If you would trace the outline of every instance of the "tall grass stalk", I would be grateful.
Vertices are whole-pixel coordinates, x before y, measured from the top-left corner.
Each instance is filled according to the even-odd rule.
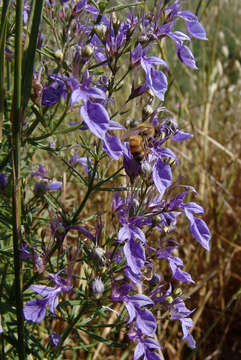
[[[22,17],[24,0],[16,0],[16,24],[15,47],[14,85],[14,89],[12,103],[11,119],[12,127],[12,182],[13,180],[12,189],[13,221],[13,238],[14,260],[15,285],[16,308],[17,327],[18,337],[18,345],[17,349],[19,360],[25,360],[24,334],[23,301],[22,288],[23,284],[22,271],[22,265],[20,257],[21,237],[21,173],[20,169],[21,153],[21,138],[22,116],[21,110],[22,82],[22,34],[23,30]]]
[[[214,36],[212,42],[211,56],[209,61],[207,77],[206,78],[206,85],[203,89],[203,100],[204,106],[202,126],[203,136],[201,140],[201,146],[203,150],[202,155],[203,166],[205,167],[206,162],[208,157],[208,135],[210,122],[212,102],[215,89],[215,83],[212,83],[212,75],[214,68],[215,61],[216,55],[217,43],[217,39],[219,30],[221,11],[221,2],[219,2],[217,10],[217,15],[215,21],[215,29]],[[200,176],[200,188],[199,193],[201,198],[204,199],[206,185],[207,181],[206,174],[203,170]]]

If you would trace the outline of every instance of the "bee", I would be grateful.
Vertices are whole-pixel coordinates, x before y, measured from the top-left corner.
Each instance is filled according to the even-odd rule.
[[[158,126],[152,125],[154,124],[144,122],[139,124],[138,126],[134,128],[129,130],[123,135],[122,140],[124,141],[129,140],[130,151],[134,158],[140,164],[144,159],[147,160],[148,152],[150,152],[147,147],[151,147],[154,139],[163,139],[170,136],[174,135],[178,130],[178,125],[176,121],[172,118],[167,118]]]
[[[141,123],[135,128],[131,129],[126,132],[122,138],[123,142],[124,141],[129,139],[130,151],[136,161],[140,163],[143,161],[141,160],[147,159],[148,151],[148,145],[150,145],[153,138],[157,137],[159,133],[158,128],[153,125],[150,123]]]

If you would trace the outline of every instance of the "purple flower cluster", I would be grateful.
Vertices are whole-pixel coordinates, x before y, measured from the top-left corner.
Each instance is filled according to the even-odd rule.
[[[182,270],[184,262],[172,253],[179,247],[178,242],[168,239],[156,241],[157,248],[150,245],[146,234],[150,234],[155,230],[160,232],[160,239],[176,228],[177,217],[184,212],[190,224],[189,228],[193,236],[205,249],[209,251],[210,232],[205,222],[195,215],[202,215],[204,211],[202,207],[193,202],[184,202],[186,195],[196,190],[188,186],[172,184],[171,177],[171,166],[164,162],[160,156],[153,168],[152,175],[154,184],[148,187],[144,200],[138,192],[122,197],[117,192],[113,199],[113,211],[117,212],[120,227],[116,241],[123,245],[118,261],[125,261],[124,273],[128,281],[116,289],[116,284],[113,289],[112,295],[113,301],[123,301],[128,311],[129,317],[128,324],[131,324],[131,333],[130,337],[139,343],[136,351],[146,355],[146,359],[151,359],[150,348],[144,346],[142,336],[152,337],[156,328],[156,321],[151,311],[143,308],[145,306],[151,306],[155,312],[155,305],[160,302],[165,304],[166,296],[173,296],[171,315],[171,320],[180,320],[183,331],[183,339],[187,340],[190,346],[194,347],[195,342],[188,330],[192,325],[191,319],[186,317],[192,313],[187,310],[182,299],[175,296],[170,289],[173,280],[184,282],[194,283],[190,274]],[[170,283],[169,290],[163,296],[157,296],[158,292],[163,292],[163,283],[146,295],[140,294],[130,296],[129,292],[134,292],[141,288],[145,288],[145,270],[155,270],[153,264],[156,258],[167,261],[170,267],[172,275],[170,279],[165,279],[165,284]],[[180,188],[186,190],[176,195],[172,196],[173,191]],[[133,337],[133,330],[136,335]]]
[[[182,63],[197,70],[195,59],[190,49],[191,36],[203,40],[207,39],[205,31],[195,15],[189,11],[182,9],[182,2],[176,0],[167,8],[161,0],[152,12],[136,15],[132,8],[124,20],[120,21],[114,13],[108,17],[104,2],[96,7],[85,0],[74,2],[64,1],[60,17],[64,22],[70,12],[69,24],[74,23],[73,30],[77,39],[75,46],[65,50],[69,53],[64,67],[69,71],[53,70],[41,94],[41,106],[50,109],[61,101],[69,102],[70,111],[79,106],[80,122],[69,123],[69,126],[78,125],[81,131],[89,130],[93,135],[102,141],[102,147],[107,155],[117,161],[122,155],[124,168],[133,188],[123,195],[117,192],[113,196],[112,211],[116,216],[118,225],[115,239],[111,246],[119,248],[119,252],[108,256],[111,273],[108,280],[112,282],[112,302],[123,302],[128,315],[129,339],[137,343],[133,359],[157,360],[162,358],[156,353],[162,349],[154,337],[158,325],[155,316],[157,308],[161,306],[170,313],[170,320],[180,320],[183,334],[182,340],[186,340],[191,348],[195,348],[195,341],[189,331],[193,324],[190,315],[194,312],[187,309],[183,299],[173,284],[177,282],[195,283],[191,275],[183,270],[184,264],[181,258],[177,256],[180,243],[168,235],[175,230],[180,215],[184,214],[189,224],[189,231],[204,249],[209,250],[210,232],[205,222],[200,217],[204,212],[203,208],[194,202],[186,202],[186,196],[197,192],[192,187],[180,184],[180,180],[173,181],[172,163],[179,163],[176,154],[164,145],[168,141],[181,142],[193,136],[180,130],[175,120],[162,114],[169,111],[159,104],[164,101],[168,87],[169,63],[160,57],[153,56],[151,52],[154,45],[164,39],[172,39],[175,43],[177,55]],[[131,91],[126,100],[126,104],[134,98],[144,95],[158,104],[147,117],[157,133],[145,142],[145,160],[136,161],[128,142],[113,134],[114,130],[126,130],[123,125],[111,119],[122,112],[121,105],[115,95],[125,76],[134,73]],[[56,286],[33,285],[29,288],[42,297],[27,302],[24,307],[24,319],[34,322],[40,322],[45,318],[47,304],[52,314],[55,314],[59,294],[71,292],[70,273],[66,282],[60,275],[48,274]],[[105,252],[98,244],[103,227],[100,215],[94,236],[86,226],[76,225],[76,214],[67,220],[60,217],[51,223],[51,233],[61,247],[68,230],[75,230],[91,244],[95,267],[105,268],[106,263]],[[31,174],[38,179],[34,186],[35,195],[42,195],[48,190],[59,190],[63,183],[56,181],[49,181],[45,168],[39,164],[39,170]],[[83,164],[85,174],[94,174],[93,179],[98,179],[92,168],[93,161],[90,157],[81,156],[77,150],[69,162],[73,169],[77,163]],[[101,278],[104,272],[95,275],[89,285],[92,292],[98,300],[105,294],[105,287]],[[154,263],[158,261],[166,262],[170,268],[170,274],[156,273]],[[119,79],[120,60],[123,55],[127,59],[127,73]],[[183,18],[188,34],[174,29],[176,22]],[[118,262],[123,275],[121,282],[113,269]],[[52,334],[51,339],[52,346],[57,346],[60,341],[58,334]],[[22,258],[27,259],[31,256],[24,243],[22,250]],[[1,183],[3,189],[6,185],[6,176],[1,174]],[[94,69],[101,66],[101,72],[95,73]],[[55,2],[48,2],[48,6],[55,7]],[[114,113],[112,104],[120,109]],[[89,181],[87,195],[93,184]],[[46,252],[45,260],[49,258],[50,252]],[[147,278],[146,274],[151,272],[152,276]],[[153,233],[157,240],[152,242]]]

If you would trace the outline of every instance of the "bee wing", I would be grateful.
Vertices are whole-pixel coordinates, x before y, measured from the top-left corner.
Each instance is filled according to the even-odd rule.
[[[138,128],[135,128],[128,130],[123,134],[125,135],[121,136],[121,140],[124,141],[129,140],[129,138],[133,136],[137,136],[140,132],[140,129]]]

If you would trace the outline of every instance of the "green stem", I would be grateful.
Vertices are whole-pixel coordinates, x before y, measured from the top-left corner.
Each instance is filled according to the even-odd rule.
[[[90,195],[94,188],[93,185],[96,173],[98,162],[98,160],[95,160],[92,176],[90,180],[86,194],[79,207],[75,213],[72,220],[72,224],[73,224],[77,221],[78,217],[85,205]]]
[[[4,1],[1,15],[0,32],[0,144],[2,141],[2,133],[4,114],[4,93],[5,91],[4,80],[5,74],[4,76],[5,58],[5,50],[6,34],[7,22],[8,14],[10,6],[10,1]]]
[[[20,256],[21,238],[21,233],[20,229],[21,225],[21,174],[20,170],[21,136],[21,125],[22,121],[21,106],[21,97],[22,65],[22,32],[23,30],[22,19],[24,0],[16,0],[16,23],[15,46],[14,82],[14,89],[11,114],[12,130],[12,173],[13,185],[12,189],[13,217],[13,239],[14,261],[15,284],[16,309],[18,338],[17,347],[17,352],[20,360],[25,360],[24,334],[23,302],[22,287],[22,265]]]

